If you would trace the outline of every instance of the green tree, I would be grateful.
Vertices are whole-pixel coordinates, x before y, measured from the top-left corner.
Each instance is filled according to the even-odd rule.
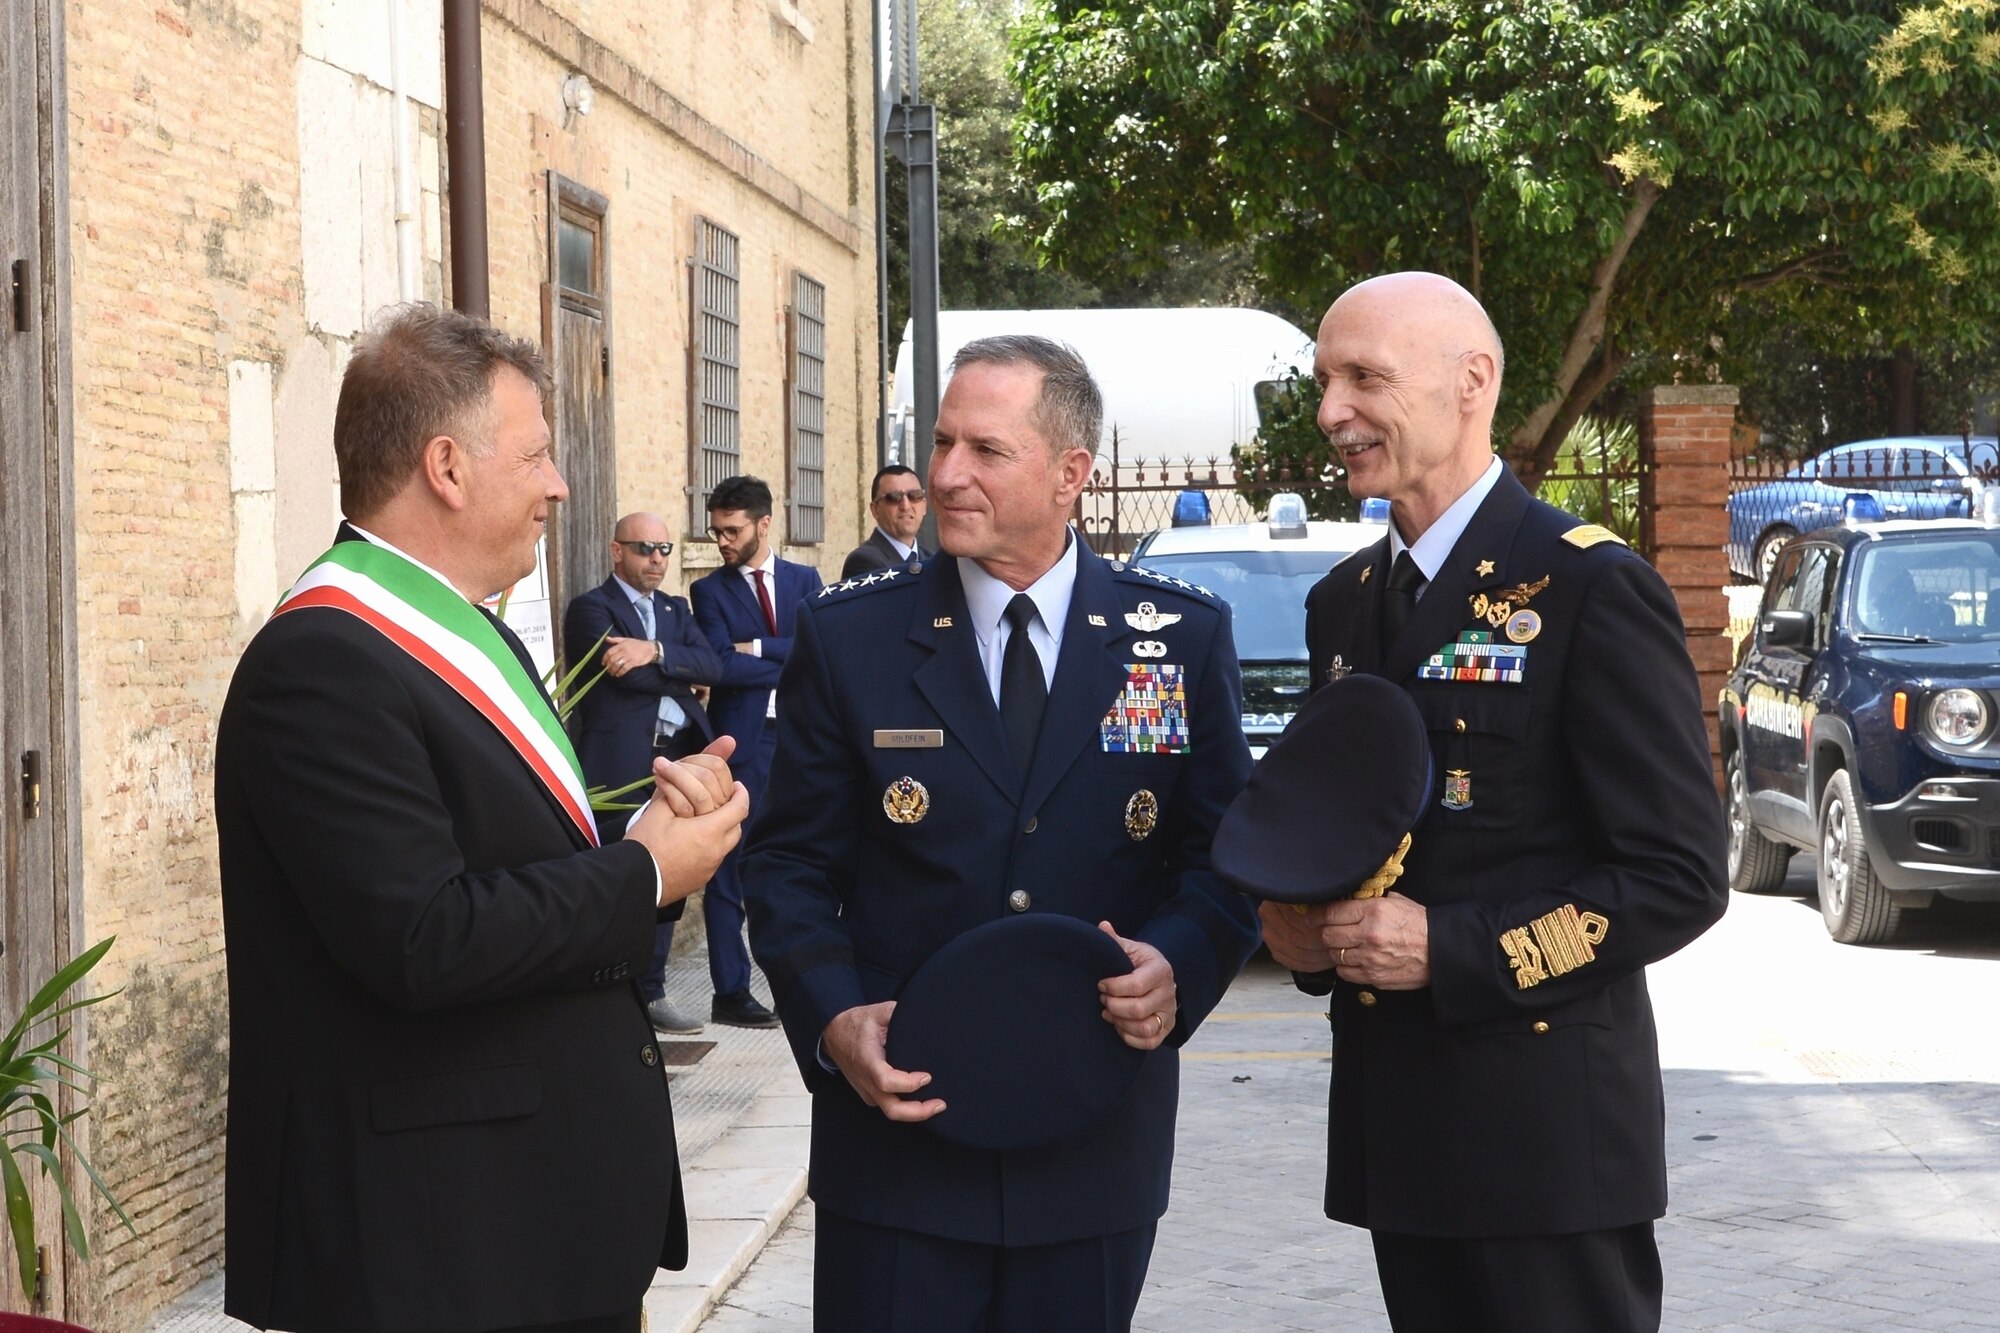
[[[1348,283],[1385,270],[1426,267],[1459,278],[1488,305],[1508,347],[1507,388],[1498,425],[1509,460],[1531,482],[1544,474],[1573,427],[1628,366],[1657,379],[1727,374],[1777,329],[1809,330],[1820,346],[1859,340],[1887,348],[1988,347],[2000,322],[2000,44],[1993,0],[1900,4],[1866,0],[1576,0],[1505,4],[1452,0],[1031,0],[1015,35],[1016,74],[1025,95],[1017,151],[1038,203],[1027,224],[1038,250],[1099,281],[1148,272],[1170,244],[1247,245],[1268,304],[1310,317]]]

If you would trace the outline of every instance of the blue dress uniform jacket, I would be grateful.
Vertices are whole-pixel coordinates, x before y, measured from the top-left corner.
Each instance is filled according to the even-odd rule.
[[[1240,682],[1226,605],[1193,589],[1079,551],[1074,593],[1031,770],[1022,783],[1008,754],[953,558],[938,558],[913,575],[891,570],[857,591],[838,584],[804,609],[783,679],[771,797],[754,819],[745,867],[751,938],[815,1105],[810,1193],[821,1207],[854,1220],[981,1244],[1030,1246],[1121,1232],[1153,1223],[1166,1208],[1178,1087],[1176,1048],[1210,1011],[1257,942],[1251,907],[1210,871],[1209,847],[1215,825],[1246,779],[1250,759],[1240,728]],[[1149,1056],[1127,1101],[1081,1137],[1049,1148],[997,1154],[947,1144],[919,1125],[891,1124],[819,1060],[820,1034],[837,1013],[893,998],[920,964],[959,933],[1017,911],[1062,912],[1156,945],[1174,968],[1180,1007],[1169,1043]],[[1181,667],[1188,729],[1184,753],[1123,753],[1106,750],[1107,724],[1135,668]],[[885,809],[885,791],[906,777],[923,787],[921,819],[895,823]],[[1180,622],[1144,633],[1126,621],[1146,601]],[[1165,643],[1164,657],[1135,655],[1138,640]],[[1127,811],[1144,809],[1143,791],[1157,798],[1155,822]]]
[[[683,711],[697,750],[715,738],[715,730],[692,689],[695,684],[714,685],[722,675],[721,659],[696,624],[686,600],[656,591],[651,594],[656,632],[648,636],[630,597],[614,577],[572,599],[563,616],[563,643],[566,657],[573,668],[606,635],[658,641],[662,660],[615,677],[606,672],[577,704],[569,721],[578,758],[589,784],[617,788],[650,774],[659,698],[670,695]],[[602,646],[593,653],[593,667],[576,678],[580,687],[602,665]],[[616,812],[621,827],[627,812]]]
[[[1332,983],[1334,1039],[1326,1210],[1331,1218],[1381,1231],[1457,1237],[1552,1235],[1619,1227],[1660,1217],[1666,1206],[1661,1073],[1644,967],[1687,944],[1721,916],[1726,903],[1724,833],[1697,683],[1674,598],[1653,569],[1620,542],[1529,496],[1509,472],[1500,477],[1393,644],[1380,643],[1380,600],[1389,572],[1387,539],[1339,564],[1308,594],[1307,639],[1315,687],[1334,669],[1373,672],[1405,686],[1426,718],[1439,787],[1416,829],[1398,891],[1427,906],[1432,984],[1422,991],[1379,992],[1322,977],[1301,979],[1315,993]],[[1469,633],[1525,649],[1519,681],[1424,678],[1427,661]],[[1469,640],[1457,656],[1476,660],[1480,643]]]
[[[226,1312],[253,1325],[315,1333],[444,1333],[604,1316],[638,1306],[657,1266],[682,1267],[687,1240],[666,1074],[633,980],[652,955],[657,877],[645,848],[626,842],[593,851],[510,745],[476,708],[375,629],[337,609],[286,612],[258,631],[237,667],[218,727],[215,792],[231,1007]]]

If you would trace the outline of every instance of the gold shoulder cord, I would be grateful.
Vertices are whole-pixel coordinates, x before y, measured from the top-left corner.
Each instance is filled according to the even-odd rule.
[[[1412,844],[1412,834],[1405,833],[1395,851],[1372,876],[1365,881],[1350,897],[1356,899],[1380,898],[1404,873],[1403,861]],[[1303,915],[1308,909],[1308,904],[1292,904],[1295,911]]]

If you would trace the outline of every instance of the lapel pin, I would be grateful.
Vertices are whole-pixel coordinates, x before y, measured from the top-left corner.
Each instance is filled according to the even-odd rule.
[[[1495,571],[1495,562],[1489,559],[1478,561],[1476,569],[1476,577],[1490,577]]]
[[[1359,582],[1363,584],[1367,583],[1372,573],[1372,566],[1364,566],[1360,572]]]
[[[948,628],[953,626],[953,619],[949,616],[942,616],[934,619],[933,624],[933,628]]]
[[[1094,627],[1106,627],[1107,623],[1104,616],[1097,614],[1089,614],[1087,618],[1089,624]]]

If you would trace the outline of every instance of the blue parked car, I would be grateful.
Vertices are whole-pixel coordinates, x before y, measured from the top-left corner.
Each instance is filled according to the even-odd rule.
[[[1744,656],[1720,695],[1719,719],[1728,815],[1728,868],[1733,889],[1768,893],[1781,885],[1794,848],[1816,852],[1819,905],[1829,934],[1842,943],[1869,944],[1892,939],[1907,912],[1942,898],[2000,902],[2000,559],[2000,526],[1947,520],[1845,524],[1808,534],[1781,551]],[[1993,496],[1983,506],[2000,518]]]
[[[1856,491],[1874,492],[1888,519],[1928,520],[1972,515],[1974,497],[1997,461],[1994,437],[1912,436],[1866,440],[1840,445],[1796,466],[1779,479],[1742,490],[1729,498],[1728,560],[1733,573],[1760,583],[1767,582],[1778,551],[1791,537],[1840,522],[1846,497]]]

